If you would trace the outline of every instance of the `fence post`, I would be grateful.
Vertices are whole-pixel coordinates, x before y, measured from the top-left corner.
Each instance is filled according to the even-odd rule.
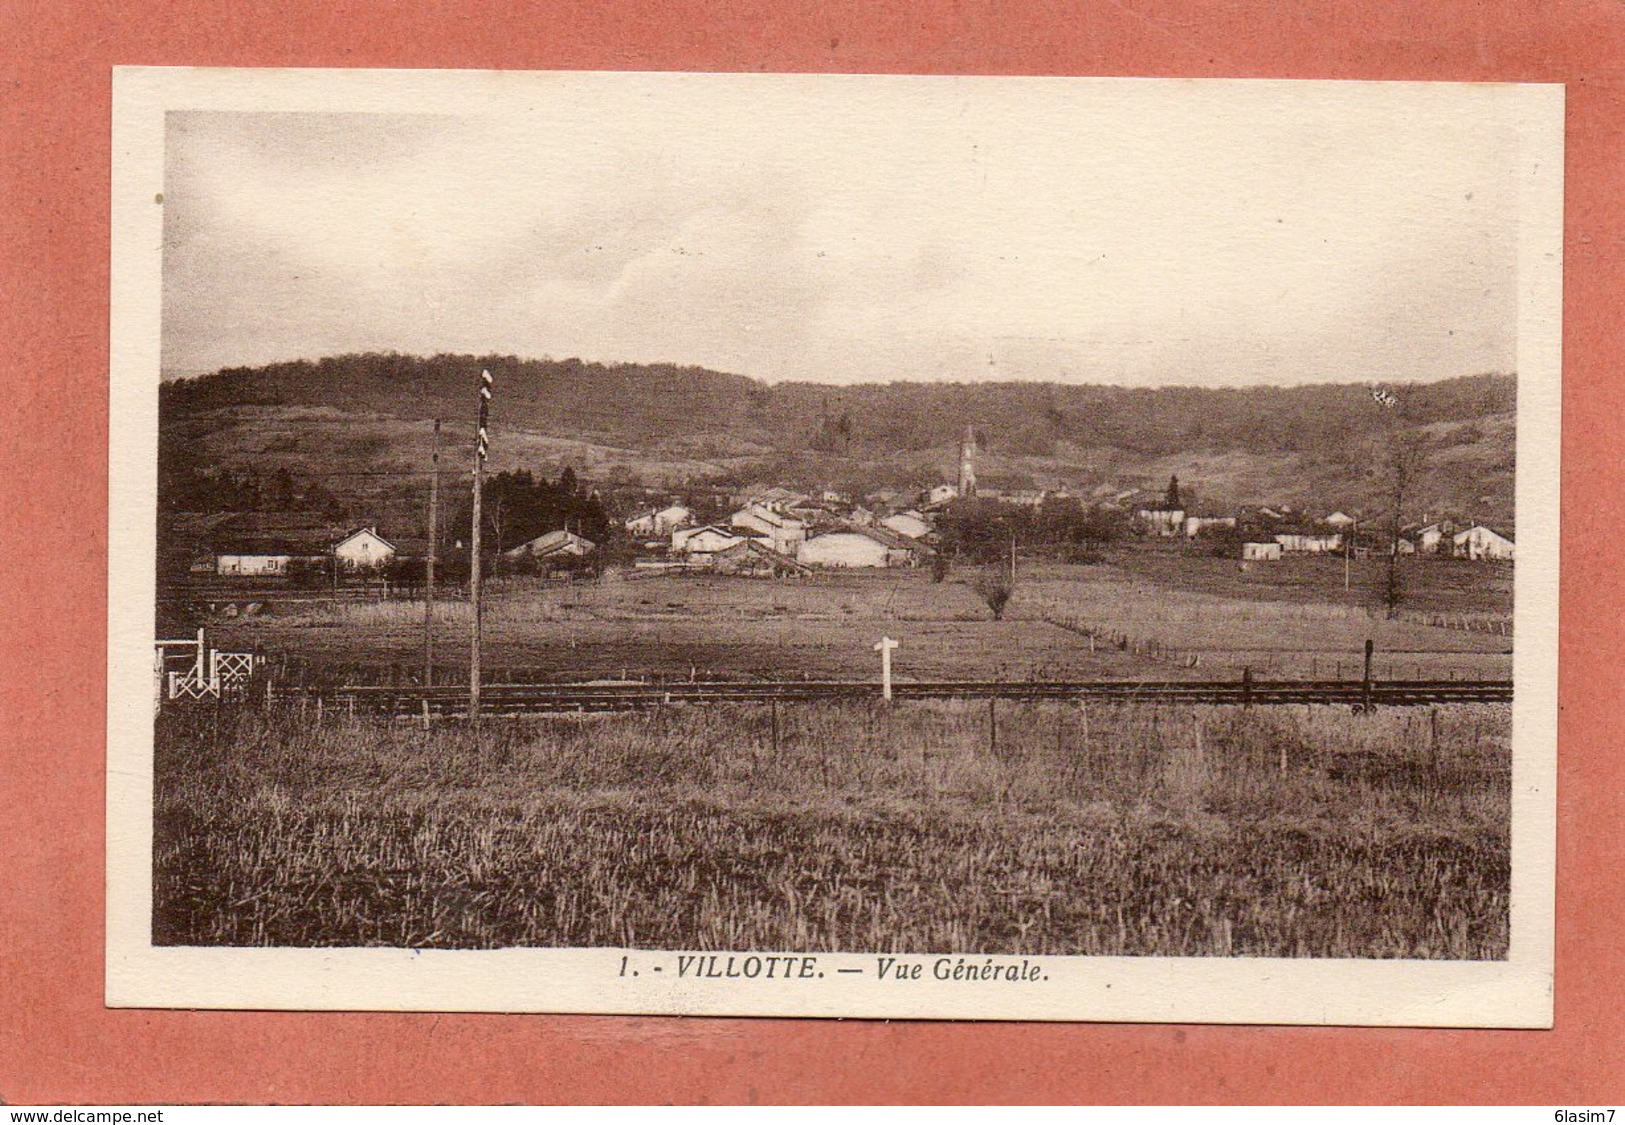
[[[1429,753],[1429,766],[1430,780],[1433,785],[1437,786],[1438,762],[1438,707],[1429,708],[1430,722]]]
[[[1364,670],[1362,688],[1362,710],[1368,713],[1371,709],[1372,679],[1372,661],[1374,649],[1374,642],[1371,638],[1365,641],[1364,660]]]
[[[996,757],[998,752],[998,733],[996,711],[997,698],[990,696],[988,702],[990,753]]]
[[[1242,679],[1242,704],[1244,709],[1249,709],[1251,705],[1252,687],[1252,675],[1250,666],[1245,666],[1243,670]]]
[[[773,757],[777,760],[779,745],[779,720],[778,701],[775,697],[771,702],[771,749]]]
[[[1087,706],[1087,700],[1079,699],[1079,709],[1081,724],[1081,735],[1084,769],[1086,778],[1093,780],[1093,766],[1091,756],[1091,752]]]

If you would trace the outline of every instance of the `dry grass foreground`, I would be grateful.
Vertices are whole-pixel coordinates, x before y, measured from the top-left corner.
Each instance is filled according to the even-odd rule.
[[[490,723],[479,742],[459,723],[424,731],[408,723],[342,719],[322,727],[241,707],[165,714],[157,730],[154,939],[157,944],[416,947],[593,946],[698,949],[1493,959],[1508,953],[1510,708],[1480,705],[1356,714],[1347,709],[1033,705],[967,703],[782,705],[776,731],[769,707],[675,707],[656,712]]]

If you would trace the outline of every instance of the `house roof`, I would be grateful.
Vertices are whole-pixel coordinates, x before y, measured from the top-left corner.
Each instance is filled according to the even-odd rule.
[[[397,550],[396,545],[381,535],[374,526],[369,526],[357,528],[339,538],[333,545],[334,551],[351,540],[364,534],[371,535],[392,550]]]
[[[1515,542],[1512,535],[1498,531],[1490,526],[1482,524],[1475,524],[1468,528],[1456,533],[1453,537],[1453,542],[1460,543],[1475,530],[1483,530],[1508,542]]]
[[[801,523],[805,521],[786,516],[769,508],[763,507],[758,503],[754,502],[732,514],[731,519],[735,519],[748,515],[761,520],[775,526],[783,526],[789,523]]]
[[[867,538],[893,550],[905,550],[913,552],[931,553],[930,548],[916,540],[900,534],[879,525],[843,525],[818,534],[813,540],[820,539],[833,535],[844,534],[856,535]]]
[[[760,557],[781,566],[804,571],[810,569],[792,557],[777,551],[755,539],[747,538],[723,550],[715,553],[722,556],[742,556],[748,554]]]
[[[564,529],[558,529],[544,534],[505,552],[509,556],[517,556],[527,552],[536,557],[540,557],[559,552],[573,545],[580,546],[587,550],[592,550],[597,546],[590,540]]]

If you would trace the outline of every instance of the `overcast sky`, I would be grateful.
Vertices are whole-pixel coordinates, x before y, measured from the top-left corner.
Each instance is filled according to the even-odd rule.
[[[847,77],[556,75],[524,84],[501,112],[423,114],[182,112],[168,115],[162,365],[171,374],[361,350],[677,362],[776,380],[1031,379],[1152,385],[1424,380],[1514,368],[1518,136],[1504,123],[1491,87]]]

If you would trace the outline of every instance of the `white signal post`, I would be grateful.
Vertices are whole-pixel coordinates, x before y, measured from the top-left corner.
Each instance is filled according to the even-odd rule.
[[[899,641],[884,635],[881,640],[872,647],[881,654],[883,699],[889,703],[892,699],[891,658],[892,650],[898,647]]]

